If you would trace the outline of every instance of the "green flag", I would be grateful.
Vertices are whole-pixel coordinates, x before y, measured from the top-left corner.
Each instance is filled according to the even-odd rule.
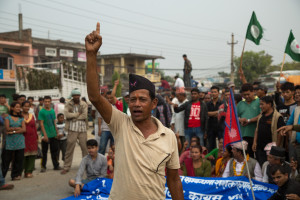
[[[285,52],[287,54],[295,61],[296,61],[300,62],[300,46],[298,42],[296,40],[292,32],[292,31],[291,29],[290,34],[286,45]]]
[[[259,45],[260,41],[263,36],[263,29],[257,19],[254,11],[253,10],[252,16],[249,23],[246,35],[246,38],[252,41],[257,45]]]

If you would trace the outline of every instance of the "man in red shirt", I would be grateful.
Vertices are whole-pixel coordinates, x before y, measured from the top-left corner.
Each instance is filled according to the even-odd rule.
[[[191,89],[191,100],[178,107],[178,105],[174,104],[174,111],[177,113],[181,111],[185,110],[184,125],[185,123],[185,138],[189,143],[190,145],[190,141],[193,136],[197,136],[200,138],[200,142],[201,146],[204,146],[204,134],[205,134],[207,130],[207,126],[208,116],[206,104],[203,102],[199,101],[199,95],[200,91],[196,88]]]
[[[164,91],[167,91],[171,89],[170,85],[169,85],[168,81],[167,81],[163,78],[161,78],[161,84],[160,88]]]
[[[106,93],[106,97],[109,102],[118,109],[118,110],[123,111],[123,103],[117,99],[115,95],[116,93],[117,86],[119,85],[119,80],[117,80],[114,82],[114,86],[112,90],[113,91],[109,91]]]

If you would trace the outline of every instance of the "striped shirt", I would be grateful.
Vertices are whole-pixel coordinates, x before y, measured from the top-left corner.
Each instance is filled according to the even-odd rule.
[[[75,132],[86,132],[86,124],[85,120],[75,120],[77,121],[73,120],[75,121],[70,121],[70,125],[69,130]],[[79,109],[79,105],[74,105],[74,113],[78,113]]]

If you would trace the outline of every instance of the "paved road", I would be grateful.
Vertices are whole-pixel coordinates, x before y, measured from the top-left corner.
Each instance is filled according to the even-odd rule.
[[[41,159],[36,159],[35,165],[36,169],[33,173],[34,177],[32,178],[23,178],[19,181],[11,181],[10,176],[10,170],[6,177],[6,183],[11,183],[15,185],[14,190],[0,191],[0,200],[56,200],[68,197],[68,196],[73,195],[73,188],[69,187],[68,182],[69,178],[74,178],[79,167],[82,157],[80,147],[77,143],[75,149],[73,161],[71,170],[67,174],[63,175],[60,174],[60,171],[55,171],[54,172],[50,154],[48,152],[47,171],[44,173],[40,173],[40,165]],[[94,136],[90,134],[91,130],[89,129],[88,138],[94,138]],[[60,166],[63,166],[63,162],[64,161],[60,160]]]

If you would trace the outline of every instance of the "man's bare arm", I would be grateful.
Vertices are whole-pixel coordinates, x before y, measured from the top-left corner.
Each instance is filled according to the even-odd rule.
[[[173,200],[184,200],[183,190],[181,180],[178,173],[178,169],[171,169],[167,168],[167,184]]]
[[[97,24],[96,31],[94,31],[85,37],[85,42],[87,61],[87,75],[86,81],[87,79],[87,90],[89,99],[101,115],[106,123],[110,123],[111,118],[112,114],[112,107],[110,103],[102,96],[100,94],[99,81],[99,77],[97,71],[97,53],[102,44],[102,38],[100,35],[100,23],[98,22]]]

